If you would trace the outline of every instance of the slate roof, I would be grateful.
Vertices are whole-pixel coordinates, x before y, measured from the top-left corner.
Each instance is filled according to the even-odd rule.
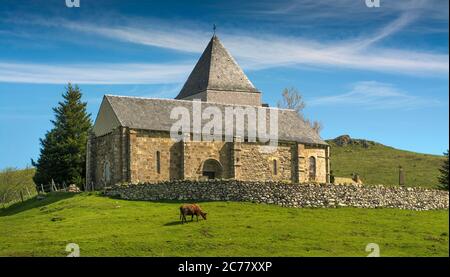
[[[103,101],[108,101],[119,121],[121,126],[130,128],[160,131],[170,131],[171,126],[179,119],[170,119],[171,110],[176,107],[186,107],[190,112],[192,118],[192,113],[193,101],[181,100],[145,98],[105,95]],[[311,128],[309,125],[305,123],[299,118],[294,110],[273,108],[260,107],[267,110],[265,114],[269,114],[268,109],[274,109],[278,110],[278,141],[294,141],[304,143],[328,145]],[[245,106],[207,102],[201,102],[202,111],[208,107],[214,106],[219,108],[224,116],[226,107],[248,107],[257,108],[254,106]],[[202,120],[202,126],[211,120]],[[247,124],[244,126],[247,131]],[[226,128],[222,127],[223,131]]]
[[[176,99],[182,99],[207,90],[234,91],[254,93],[259,93],[257,90],[234,59],[221,43],[218,37],[214,35],[207,46],[184,85]]]

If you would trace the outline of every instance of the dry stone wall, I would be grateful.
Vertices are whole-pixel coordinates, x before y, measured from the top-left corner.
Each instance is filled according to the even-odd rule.
[[[425,189],[421,188],[356,185],[310,184],[289,184],[281,182],[249,182],[230,180],[193,181],[182,180],[169,182],[136,184],[121,184],[106,188],[104,194],[108,196],[132,200],[176,200],[189,202],[196,201],[243,201],[259,203],[274,204],[286,207],[341,207],[382,208],[394,208],[418,210],[448,209],[449,201],[449,195],[448,191]]]

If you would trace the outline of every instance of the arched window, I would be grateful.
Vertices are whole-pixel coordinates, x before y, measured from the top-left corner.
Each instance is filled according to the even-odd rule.
[[[159,175],[161,171],[160,160],[160,151],[157,151],[156,154],[156,171]]]
[[[311,156],[310,158],[309,156],[309,180],[311,181],[315,181],[316,177],[316,161],[315,157]]]
[[[111,177],[110,166],[109,161],[105,161],[104,165],[103,166],[103,180],[105,184],[109,184],[111,179]]]
[[[278,163],[276,159],[273,159],[273,175],[277,175],[278,173]]]

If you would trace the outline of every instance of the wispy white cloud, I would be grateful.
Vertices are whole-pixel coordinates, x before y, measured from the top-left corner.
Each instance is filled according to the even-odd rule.
[[[303,38],[257,33],[248,33],[237,30],[230,30],[230,32],[221,32],[220,36],[226,46],[241,64],[247,69],[253,70],[273,67],[298,65],[302,66],[321,67],[351,68],[404,74],[427,75],[447,75],[449,70],[448,54],[381,47],[377,45],[382,40],[395,34],[416,19],[416,13],[405,13],[395,20],[369,35],[338,41],[316,41]],[[158,22],[159,25],[145,24],[140,19],[135,22],[131,19],[126,20],[124,24],[118,25],[103,25],[90,22],[74,22],[63,19],[44,20],[35,18],[31,20],[27,20],[27,24],[35,24],[56,27],[61,27],[75,31],[98,35],[103,37],[132,43],[158,47],[180,51],[198,53],[202,51],[210,34],[199,29],[173,28],[170,24]]]
[[[30,25],[41,26],[51,28],[63,28],[70,31],[80,32],[136,44],[165,48],[179,51],[196,53],[202,51],[205,43],[211,34],[211,32],[202,31],[199,26],[189,22],[180,22],[176,23],[150,18],[131,18],[120,16],[119,15],[115,23],[103,18],[90,19],[73,21],[57,17],[49,19],[36,16],[27,16],[20,18],[15,17],[2,19],[6,22],[14,24]]]
[[[353,44],[353,48],[354,50],[367,48],[368,47],[400,31],[405,27],[413,22],[418,17],[417,13],[410,12],[402,14],[395,20],[382,27],[382,28],[376,31],[372,36],[359,38],[353,41],[350,41],[346,44]]]
[[[333,41],[313,40],[301,37],[255,32],[251,33],[237,29],[221,30],[220,37],[226,46],[246,70],[256,70],[277,67],[302,66],[312,68],[355,69],[413,75],[447,77],[449,70],[449,53],[430,52],[408,48],[390,48],[381,46],[383,40],[400,32],[417,19],[420,14],[416,11],[425,4],[419,0],[412,0],[406,5],[398,5],[397,10],[402,12],[396,19],[386,24],[373,32],[367,32],[359,36]],[[123,17],[116,18],[113,22],[103,18],[73,21],[61,18],[24,17],[2,19],[14,24],[26,24],[73,31],[125,42],[174,50],[189,53],[200,53],[204,48],[211,33],[194,23],[184,22],[178,24],[161,20]],[[181,82],[192,69],[193,64],[123,64],[86,64],[72,65],[68,64],[52,65],[25,63],[4,63],[0,62],[0,82],[11,82],[63,83],[69,81],[80,83],[119,84],[143,84]],[[291,12],[300,4],[305,8],[316,9],[319,4],[324,6],[325,2],[308,1],[294,2],[279,13]]]
[[[336,95],[315,98],[308,101],[308,106],[331,106],[344,108],[349,107],[374,110],[375,109],[391,109],[410,110],[420,108],[427,108],[439,106],[445,104],[437,100],[411,95],[397,88],[393,84],[382,83],[374,81],[362,81],[353,84],[348,92]]]
[[[362,47],[374,43],[372,38],[337,43],[320,43],[301,39],[270,36],[255,38],[244,36],[223,36],[226,45],[246,69],[257,69],[284,66],[291,66],[300,65],[316,67],[359,69],[400,74],[407,74],[431,76],[446,76],[449,70],[448,55],[407,50],[370,47]]]
[[[280,20],[286,19],[289,20],[306,21],[326,19],[334,23],[352,21],[359,21],[366,18],[375,12],[379,18],[384,18],[384,16],[390,16],[401,13],[410,12],[418,12],[424,14],[429,18],[440,20],[448,20],[449,13],[448,9],[449,5],[448,1],[436,0],[413,0],[391,1],[381,1],[381,8],[377,9],[371,9],[366,6],[366,0],[341,0],[337,1],[321,0],[299,0],[281,1],[261,0],[247,3],[246,8],[241,8],[240,12],[244,14],[265,17],[268,15],[280,15],[275,19]],[[338,22],[334,19],[338,19]]]
[[[193,65],[188,63],[178,64],[75,64],[64,64],[52,65],[32,63],[20,63],[0,62],[0,82],[33,83],[58,84],[63,84],[69,82],[81,84],[155,84],[176,83],[184,81]]]
[[[197,31],[181,29],[175,32],[168,30],[161,29],[155,26],[151,29],[147,28],[142,29],[130,26],[120,27],[101,27],[90,24],[80,24],[72,22],[63,21],[63,26],[73,30],[89,33],[97,34],[108,38],[117,39],[127,42],[157,47],[168,48],[175,50],[190,52],[197,52],[201,50],[201,44],[208,36],[207,34]]]

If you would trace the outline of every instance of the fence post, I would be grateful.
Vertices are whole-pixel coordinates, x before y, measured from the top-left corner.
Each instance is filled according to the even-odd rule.
[[[6,206],[6,197],[8,192],[4,192],[6,193],[4,194],[2,204],[3,202],[3,208],[7,207]]]
[[[24,201],[22,190],[19,191],[20,194],[21,202],[25,202]]]
[[[43,184],[41,184],[41,192],[44,193],[45,192],[44,189]]]

